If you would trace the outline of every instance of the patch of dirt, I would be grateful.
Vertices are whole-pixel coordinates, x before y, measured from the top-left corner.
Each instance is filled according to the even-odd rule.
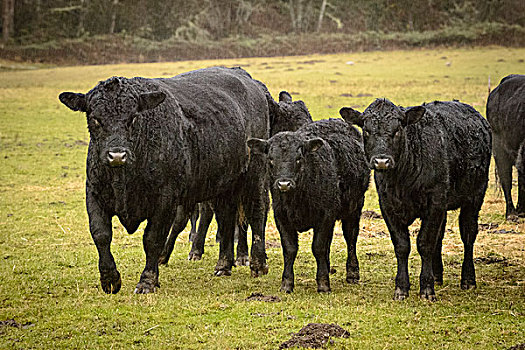
[[[252,293],[249,297],[244,300],[247,301],[255,301],[274,302],[281,302],[281,298],[280,298],[277,296],[266,296],[261,293],[259,293],[255,292],[257,293]]]
[[[525,343],[521,343],[523,344],[518,344],[509,348],[508,350],[525,350]]]
[[[29,322],[22,324],[15,321],[15,319],[7,319],[9,320],[0,321],[0,331],[5,327],[13,327],[22,329],[26,329],[34,325],[30,322]]]
[[[498,230],[492,230],[487,233],[494,234],[519,234],[519,232],[514,230],[511,230],[502,229]]]
[[[374,211],[370,210],[371,211],[364,211],[362,214],[362,218],[369,219],[382,219],[382,215]]]
[[[501,264],[504,266],[510,266],[511,264],[508,260],[507,258],[490,255],[489,256],[483,257],[479,257],[474,259],[474,262],[488,265],[493,264]]]
[[[494,229],[499,227],[499,224],[495,223],[482,223],[478,225],[480,231],[487,230],[489,230]]]
[[[282,349],[294,347],[315,348],[320,348],[327,344],[334,342],[330,338],[337,337],[348,338],[351,334],[337,324],[327,324],[311,323],[304,327],[297,333],[292,335],[291,339],[281,344],[279,349]]]

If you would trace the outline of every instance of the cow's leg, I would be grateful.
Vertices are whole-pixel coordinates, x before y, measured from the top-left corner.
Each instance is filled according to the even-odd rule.
[[[196,204],[190,216],[190,221],[191,227],[189,237],[189,242],[193,242],[197,234],[197,223],[199,216],[199,206],[200,205]]]
[[[325,292],[327,293],[331,291],[329,279],[330,265],[329,257],[330,251],[330,247],[333,235],[333,232],[335,221],[324,220],[326,221],[314,229],[314,233],[312,245],[312,251],[317,263],[317,271],[316,275],[317,289],[318,292]]]
[[[294,273],[293,268],[294,264],[298,251],[298,233],[286,223],[282,223],[276,219],[276,225],[280,234],[281,244],[283,251],[284,265],[282,277],[281,290],[282,292],[289,293],[293,292],[294,286]]]
[[[248,248],[247,239],[248,223],[244,221],[242,223],[237,225],[237,229],[238,235],[237,244],[236,257],[235,266],[249,266],[249,261]]]
[[[197,233],[193,241],[191,249],[189,255],[189,260],[197,261],[201,259],[204,252],[205,241],[208,230],[214,214],[212,206],[209,202],[199,203],[200,219],[198,228]]]
[[[167,238],[173,219],[173,215],[169,215],[169,211],[165,210],[163,212],[156,215],[151,219],[149,219],[144,233],[143,240],[144,249],[146,256],[146,264],[139,281],[134,292],[137,294],[145,294],[155,292],[155,288],[160,286],[158,281],[159,269],[159,259]]]
[[[344,238],[346,242],[347,248],[346,277],[346,283],[358,283],[360,278],[359,267],[356,251],[357,240],[359,231],[359,226],[362,207],[364,200],[362,200],[361,203],[355,211],[349,214],[347,218],[342,220],[342,229]]]
[[[215,268],[215,276],[227,276],[231,275],[231,272],[234,261],[234,233],[237,216],[237,198],[233,198],[229,196],[224,196],[218,198],[214,204],[215,212],[218,228],[218,235],[220,235],[220,245],[219,258]]]
[[[518,201],[516,210],[518,216],[523,217],[525,216],[525,140],[520,147],[518,158],[517,157],[516,165],[518,172]]]
[[[442,224],[446,215],[446,211],[438,207],[434,207],[429,210],[428,215],[422,218],[421,223],[421,227],[417,237],[417,250],[420,255],[422,264],[421,266],[420,281],[420,298],[432,301],[436,300],[434,286],[433,263],[432,261]]]
[[[92,193],[89,187],[86,192],[86,201],[89,220],[89,227],[92,238],[96,246],[99,256],[99,263],[98,263],[100,275],[101,286],[104,292],[108,294],[111,293],[115,294],[121,289],[121,278],[116,266],[110,247],[112,239],[112,228],[111,215],[104,211]]]
[[[444,234],[446,227],[447,215],[446,217],[446,213],[441,224],[439,233],[434,250],[432,261],[432,270],[435,284],[439,285],[443,285],[443,272],[442,249],[442,242],[444,238]]]
[[[389,230],[395,253],[397,262],[397,271],[395,281],[395,285],[394,300],[403,300],[407,298],[409,294],[410,284],[408,270],[408,259],[411,248],[408,226],[401,223],[397,220],[389,217],[389,215],[382,209],[382,215]]]
[[[472,289],[476,287],[475,269],[473,259],[473,251],[474,245],[478,232],[478,216],[481,204],[477,205],[462,206],[459,217],[459,223],[461,238],[464,245],[464,256],[462,266],[461,284],[460,285],[462,289]]]
[[[180,233],[187,225],[189,219],[190,213],[183,205],[179,205],[176,210],[175,218],[172,225],[170,234],[165,243],[159,257],[159,264],[167,264],[173,250],[176,239]]]
[[[498,141],[495,136],[494,141],[494,155],[497,172],[503,191],[505,199],[506,205],[506,215],[505,213],[507,219],[514,219],[516,215],[516,210],[512,198],[512,174],[513,160],[508,154],[505,150],[502,142]]]
[[[269,212],[269,196],[266,175],[266,159],[261,155],[253,154],[250,160],[249,166],[246,174],[245,185],[243,189],[243,207],[247,221],[251,228],[252,234],[252,241],[250,261],[250,267],[252,276],[257,277],[268,273],[268,266],[266,262],[265,237],[265,232],[268,210]]]

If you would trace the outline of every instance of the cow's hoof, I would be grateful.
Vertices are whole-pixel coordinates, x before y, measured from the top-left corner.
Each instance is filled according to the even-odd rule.
[[[320,293],[329,293],[331,292],[330,283],[328,279],[322,279],[317,281],[317,292]]]
[[[428,287],[420,291],[420,298],[423,300],[432,301],[430,302],[436,301],[436,296],[433,288]]]
[[[134,291],[135,294],[145,294],[154,293],[156,289],[156,287],[160,287],[158,283],[153,283],[150,281],[142,281],[137,284],[137,285]]]
[[[188,258],[188,260],[193,261],[198,261],[202,259],[202,253],[190,251]]]
[[[231,269],[222,268],[224,269],[217,269],[216,267],[214,274],[214,275],[218,277],[223,276],[231,276],[232,272]]]
[[[434,281],[435,285],[439,285],[439,286],[443,285],[443,276],[434,276]]]
[[[253,277],[257,277],[268,274],[268,266],[266,263],[258,261],[258,260],[251,259],[250,263],[251,275]]]
[[[510,214],[506,216],[506,220],[510,222],[519,222],[519,216],[517,214],[513,213],[514,214]]]
[[[248,255],[244,255],[242,256],[238,256],[235,262],[235,265],[238,266],[249,266],[250,264],[250,260]]]
[[[220,258],[217,263],[215,269],[214,275],[217,276],[231,276],[232,271],[232,262],[230,262],[226,259],[224,258]]]
[[[280,291],[289,294],[293,292],[294,286],[294,281],[292,280],[283,280],[281,286]]]
[[[461,283],[461,288],[462,290],[466,290],[475,289],[476,287],[476,282],[474,281],[462,280]]]
[[[405,300],[409,295],[408,291],[404,291],[399,288],[396,288],[395,291],[394,295],[393,300],[402,301],[400,300]]]
[[[118,293],[121,288],[121,276],[117,269],[113,270],[100,272],[100,276],[101,286],[103,290],[106,294],[114,294]]]
[[[347,271],[346,280],[347,283],[352,284],[356,284],[359,282],[360,278],[360,276],[359,271],[355,272],[356,271]]]

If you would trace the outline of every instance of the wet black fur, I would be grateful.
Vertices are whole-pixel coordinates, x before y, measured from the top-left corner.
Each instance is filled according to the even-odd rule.
[[[209,68],[182,74],[172,78],[147,79],[138,77],[131,79],[116,77],[101,82],[86,94],[62,93],[59,99],[70,108],[86,112],[91,139],[87,159],[86,199],[91,233],[99,253],[99,266],[102,288],[107,293],[116,293],[120,288],[120,276],[110,249],[112,233],[111,217],[117,216],[128,232],[133,233],[144,220],[148,221],[143,238],[146,255],[146,265],[136,289],[138,293],[152,292],[158,284],[158,259],[176,215],[187,219],[196,203],[211,200],[214,204],[223,240],[216,269],[226,271],[231,270],[233,255],[232,237],[238,209],[241,205],[257,239],[252,269],[261,269],[265,267],[264,233],[268,202],[264,181],[264,162],[257,159],[250,161],[246,140],[251,137],[267,138],[269,134],[269,109],[264,89],[242,69]],[[125,151],[128,156],[126,164],[120,167],[108,166],[107,155],[109,149]]]
[[[513,218],[520,216],[525,216],[525,75],[510,75],[502,79],[498,87],[491,92],[488,98],[486,110],[488,120],[491,126],[493,134],[493,151],[496,164],[497,174],[503,190],[506,203],[506,218]],[[512,187],[512,169],[514,165],[518,171],[518,200],[517,207],[514,206],[511,193]]]
[[[356,282],[359,278],[359,268],[355,249],[364,197],[369,181],[369,171],[364,154],[361,135],[357,130],[338,118],[309,123],[295,132],[279,132],[267,141],[259,140],[248,141],[253,152],[267,153],[270,165],[270,183],[275,221],[281,237],[284,259],[284,268],[281,289],[286,292],[292,292],[294,285],[293,265],[298,251],[298,233],[314,228],[314,235],[312,249],[317,262],[317,275],[318,291],[326,292],[330,291],[329,276],[329,252],[336,220],[342,220],[343,231],[348,250],[347,267],[347,282]],[[286,192],[280,192],[278,182],[282,180],[290,181],[292,188]]]
[[[382,214],[389,229],[394,246],[398,264],[395,299],[403,299],[408,296],[409,285],[408,270],[408,258],[410,250],[410,241],[408,227],[416,218],[421,218],[422,222],[417,241],[418,251],[422,259],[422,268],[420,278],[420,293],[423,298],[435,299],[434,280],[441,284],[443,267],[441,256],[441,244],[446,224],[446,211],[461,208],[459,224],[464,247],[464,258],[462,270],[461,285],[464,289],[476,287],[475,274],[472,254],[474,242],[478,231],[477,220],[487,187],[491,148],[491,132],[487,121],[472,107],[459,102],[435,102],[406,109],[396,106],[386,99],[377,99],[362,114],[349,108],[343,108],[340,113],[348,122],[362,125],[366,155],[372,167],[376,158],[385,159],[390,156],[395,167],[382,171],[376,170],[374,175]]]
[[[312,122],[312,118],[304,102],[300,100],[294,102],[291,96],[287,91],[281,91],[279,95],[279,103],[274,100],[264,84],[260,83],[265,90],[270,112],[270,137],[281,131],[295,131],[303,125]],[[212,206],[208,203],[199,204],[200,216],[199,227],[195,230],[196,223],[192,221],[192,232],[195,231],[195,234],[192,238],[192,247],[189,256],[189,260],[200,260],[204,252],[205,240],[207,232],[213,216],[213,211]],[[246,223],[240,223],[237,230],[238,239],[236,265],[246,265],[249,260],[248,255],[247,232],[247,227]],[[169,253],[167,249],[162,261],[166,263],[169,258]]]

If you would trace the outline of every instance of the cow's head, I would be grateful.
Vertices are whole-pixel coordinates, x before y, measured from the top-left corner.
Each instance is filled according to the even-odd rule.
[[[412,107],[407,109],[403,109],[395,105],[387,99],[377,99],[362,113],[348,107],[344,107],[339,111],[344,120],[351,124],[361,126],[363,133],[365,151],[369,164],[370,168],[379,171],[383,171],[394,169],[406,145],[406,127],[419,121],[425,113],[425,108],[421,106]]]
[[[287,91],[281,91],[279,95],[279,103],[273,102],[273,106],[270,106],[270,113],[271,118],[270,127],[270,137],[282,131],[295,131],[305,124],[312,122],[312,118],[304,102],[300,100],[296,101],[293,101],[292,97]]]
[[[310,153],[315,152],[325,144],[323,140],[319,138],[305,139],[302,135],[292,132],[281,132],[274,136],[268,140],[250,138],[247,143],[252,152],[256,152],[266,154],[268,158],[270,174],[270,180],[274,189],[284,193],[294,189],[302,173],[305,169],[305,159]]]
[[[112,167],[121,167],[132,163],[134,159],[132,147],[136,133],[137,122],[142,116],[143,112],[154,108],[163,102],[166,96],[163,92],[136,93],[131,89],[125,78],[114,77],[99,83],[96,87],[86,94],[69,92],[64,92],[59,95],[60,101],[72,110],[85,112],[87,116],[87,122],[91,140],[99,154],[100,161]]]

